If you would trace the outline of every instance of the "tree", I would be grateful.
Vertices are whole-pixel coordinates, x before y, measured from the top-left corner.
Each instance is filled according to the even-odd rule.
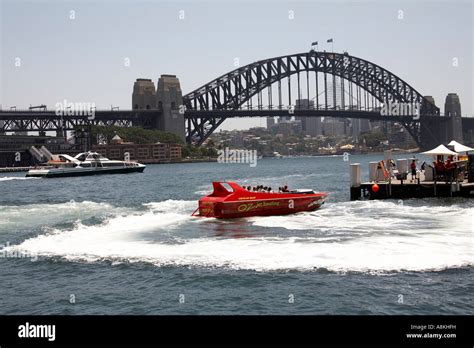
[[[156,130],[145,129],[138,127],[128,127],[106,126],[91,126],[91,133],[93,145],[97,143],[97,136],[100,135],[108,143],[110,143],[112,138],[116,135],[120,136],[124,142],[131,142],[137,144],[147,144],[160,142],[163,143],[174,143],[183,144],[182,139],[177,135],[173,133]]]

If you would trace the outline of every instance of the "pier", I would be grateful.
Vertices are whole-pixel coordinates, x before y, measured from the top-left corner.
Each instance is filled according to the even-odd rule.
[[[380,162],[369,162],[369,181],[361,181],[361,170],[360,163],[354,163],[350,165],[350,174],[351,178],[350,197],[351,200],[371,199],[400,199],[417,198],[440,197],[474,197],[474,155],[470,155],[465,167],[450,178],[439,180],[435,170],[431,166],[427,164],[424,170],[419,170],[414,178],[408,173],[407,166],[409,159],[403,159],[397,160],[397,172],[395,176],[391,171],[388,177],[381,172],[379,165]],[[383,162],[387,163],[387,155]]]

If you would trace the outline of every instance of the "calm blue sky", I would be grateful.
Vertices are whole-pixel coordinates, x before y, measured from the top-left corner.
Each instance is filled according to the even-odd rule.
[[[379,64],[404,79],[424,95],[433,95],[437,105],[443,107],[446,94],[450,92],[459,93],[463,114],[474,115],[473,76],[473,1],[199,1],[35,1],[1,0],[1,49],[0,102],[5,110],[13,105],[22,108],[43,103],[51,108],[64,99],[73,102],[95,102],[98,108],[110,108],[111,104],[130,110],[133,83],[137,77],[152,78],[155,84],[160,74],[176,74],[180,79],[183,92],[187,93],[220,75],[234,69],[234,59],[238,56],[241,66],[264,58],[306,51],[312,41],[320,41],[319,49],[332,49],[325,39],[334,38],[334,51],[346,50],[351,54]],[[223,127],[229,129],[264,124],[261,120],[226,120]],[[180,10],[184,10],[185,19],[179,19]],[[289,11],[294,11],[294,20],[289,20]],[[21,66],[15,66],[16,58],[21,58]],[[130,67],[124,64],[126,58],[130,59]],[[71,11],[75,11],[75,19],[70,19]],[[458,62],[458,66],[453,66],[454,57]]]

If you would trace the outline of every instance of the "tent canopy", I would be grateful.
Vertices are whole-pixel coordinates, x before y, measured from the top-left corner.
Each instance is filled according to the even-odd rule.
[[[465,152],[474,151],[474,148],[469,147],[459,143],[457,141],[453,140],[447,145],[454,146],[454,151],[458,153]]]
[[[440,145],[434,149],[424,152],[421,154],[430,155],[457,155],[457,153],[448,149],[447,147],[443,145]]]

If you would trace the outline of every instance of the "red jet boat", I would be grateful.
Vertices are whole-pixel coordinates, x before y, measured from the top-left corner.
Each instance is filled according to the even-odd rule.
[[[251,192],[240,186],[234,182],[213,182],[213,192],[199,200],[199,206],[193,214],[193,216],[211,217],[218,218],[237,218],[253,216],[285,215],[305,211],[313,211],[321,207],[327,197],[327,193],[316,193],[311,190],[297,190],[279,193],[259,192]]]

